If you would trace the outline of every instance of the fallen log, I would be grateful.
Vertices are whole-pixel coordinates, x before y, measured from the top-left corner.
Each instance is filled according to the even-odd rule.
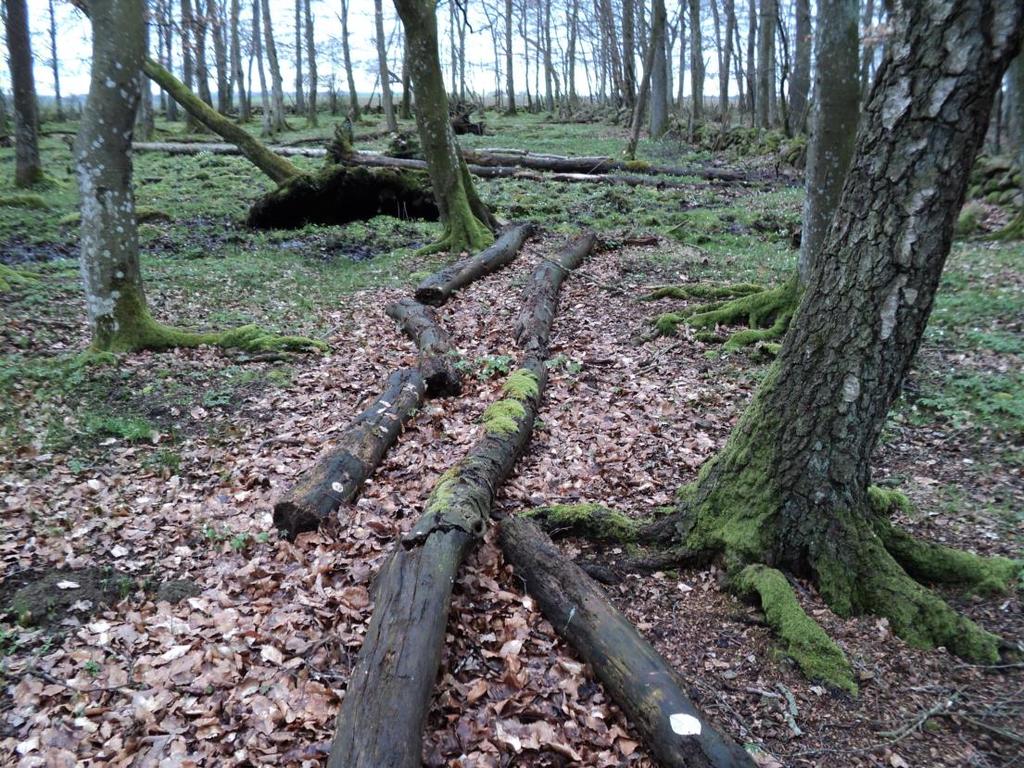
[[[403,332],[415,342],[419,350],[418,368],[426,383],[427,396],[446,396],[457,395],[461,390],[461,375],[454,365],[454,353],[448,334],[438,323],[435,311],[431,308],[412,299],[406,298],[392,304],[386,309],[387,314],[398,322]]]
[[[487,274],[496,271],[514,259],[524,242],[534,232],[534,226],[531,222],[508,226],[496,240],[494,244],[477,254],[455,262],[427,278],[419,284],[415,292],[416,301],[433,306],[441,306],[450,298],[453,293]]]
[[[404,424],[422,404],[426,389],[424,378],[417,369],[405,369],[391,374],[382,394],[346,427],[338,441],[279,498],[274,507],[273,524],[291,538],[300,532],[314,530],[344,504],[353,500],[363,484],[380,462],[384,454],[397,438]]]
[[[747,752],[728,737],[718,732],[684,692],[685,682],[609,600],[603,591],[582,569],[566,558],[542,530],[524,517],[503,519],[499,529],[499,541],[503,552],[552,626],[587,662],[640,735],[644,743],[664,768],[736,768],[756,765]]]
[[[330,165],[315,174],[296,177],[255,201],[250,210],[247,222],[249,226],[258,229],[297,228],[310,223],[329,225],[369,219],[381,215],[436,221],[440,216],[425,172],[413,172]]]
[[[505,382],[503,399],[491,405],[484,416],[485,436],[437,483],[417,524],[403,538],[376,580],[373,615],[341,706],[328,764],[328,768],[417,768],[421,765],[422,731],[441,656],[455,578],[465,556],[484,534],[496,493],[529,440],[546,380],[547,338],[531,338],[519,367]],[[569,247],[558,258],[566,270],[573,268],[583,256],[578,248]]]

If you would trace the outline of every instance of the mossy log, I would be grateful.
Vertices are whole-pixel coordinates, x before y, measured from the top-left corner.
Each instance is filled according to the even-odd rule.
[[[421,765],[422,731],[440,661],[449,612],[452,587],[463,559],[485,532],[496,493],[529,441],[546,380],[545,358],[548,340],[546,335],[524,339],[525,352],[517,370],[505,382],[502,399],[493,404],[483,416],[484,435],[458,464],[446,472],[433,489],[421,518],[403,538],[376,580],[374,612],[342,703],[328,764],[329,768],[417,768]],[[541,332],[550,327],[550,322],[530,324]],[[547,312],[552,313],[556,296],[552,292]],[[551,273],[534,273],[533,280],[542,279]]]
[[[454,292],[482,277],[501,268],[514,259],[525,241],[534,232],[534,226],[531,222],[508,226],[492,245],[477,254],[457,261],[422,281],[417,288],[415,294],[417,301],[433,306],[440,306],[446,302]]]
[[[743,748],[714,728],[685,693],[686,683],[610,601],[600,587],[577,565],[569,561],[537,526],[521,516],[501,521],[499,539],[502,551],[552,626],[587,662],[658,761],[664,768],[736,768],[756,765]]]
[[[386,310],[387,314],[398,322],[404,333],[416,343],[419,350],[419,370],[425,381],[427,396],[446,396],[457,395],[461,390],[461,375],[454,365],[454,353],[448,333],[439,325],[435,311],[431,308],[411,299],[406,298],[392,304]]]
[[[316,174],[296,177],[256,201],[250,209],[247,224],[256,229],[297,228],[310,223],[329,225],[365,220],[381,215],[437,221],[439,214],[426,173],[329,165]]]
[[[303,531],[314,530],[344,504],[354,499],[362,485],[379,464],[384,454],[397,438],[404,424],[422,403],[427,388],[423,377],[417,369],[398,370],[390,376],[382,394],[346,427],[340,438],[318,462],[303,473],[292,487],[283,494],[275,504],[273,516],[275,526],[291,537]]]
[[[536,268],[524,294],[523,304],[514,326],[514,337],[521,348],[528,350],[539,340],[546,346],[555,312],[557,294],[565,278],[590,252],[596,243],[596,233],[588,232],[566,244],[556,259],[543,259]]]

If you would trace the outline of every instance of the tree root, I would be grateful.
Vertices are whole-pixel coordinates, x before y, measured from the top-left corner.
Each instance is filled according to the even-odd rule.
[[[1004,227],[987,235],[982,239],[993,241],[1011,241],[1024,239],[1024,207],[1012,220]]]
[[[414,255],[419,257],[444,252],[456,254],[483,250],[494,243],[494,235],[484,224],[471,213],[467,213],[466,217],[460,216],[445,222],[442,238],[417,250]]]
[[[8,292],[15,286],[27,286],[38,282],[38,278],[33,274],[2,264],[0,264],[0,293]]]
[[[748,565],[732,579],[732,586],[743,595],[758,595],[768,623],[785,644],[785,651],[809,678],[822,681],[854,694],[858,691],[848,659],[815,620],[809,617],[797,600],[793,589],[781,571],[762,565]]]
[[[568,535],[579,536],[597,541],[626,543],[637,541],[641,528],[651,521],[645,519],[637,520],[617,511],[598,504],[584,503],[580,504],[561,504],[534,508],[521,515],[530,518],[551,536]]]
[[[725,351],[735,351],[745,346],[781,337],[786,331],[796,308],[798,296],[796,276],[772,290],[751,284],[738,284],[734,286],[670,286],[658,289],[645,298],[689,298],[694,297],[720,299],[731,296],[735,298],[710,302],[679,313],[667,313],[657,316],[653,322],[659,335],[674,335],[681,322],[699,329],[713,329],[720,325],[729,325],[746,322],[751,328],[731,334],[724,346]]]

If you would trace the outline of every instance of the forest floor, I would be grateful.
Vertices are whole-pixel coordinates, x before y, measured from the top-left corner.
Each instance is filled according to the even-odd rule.
[[[77,264],[76,197],[67,147],[56,134],[45,139],[45,163],[56,184],[41,193],[42,207],[9,206],[12,150],[0,150],[0,263],[25,265],[39,280],[0,295],[0,686],[0,764],[24,766],[317,766],[324,762],[339,701],[372,610],[368,586],[396,537],[417,518],[433,484],[480,435],[480,418],[514,359],[511,326],[530,268],[583,225],[598,229],[602,246],[564,286],[552,339],[551,378],[533,441],[498,500],[506,515],[543,504],[595,501],[638,517],[656,513],[722,444],[767,366],[764,349],[728,355],[687,335],[652,339],[649,318],[680,303],[641,301],[652,285],[693,280],[778,283],[793,268],[802,190],[783,179],[770,185],[700,184],[681,191],[507,181],[480,182],[481,194],[503,219],[535,218],[544,228],[511,266],[468,287],[439,312],[461,355],[467,386],[460,398],[431,401],[420,411],[338,527],[285,541],[271,527],[273,500],[415,351],[382,310],[443,260],[411,260],[412,249],[435,236],[437,225],[383,218],[346,226],[257,233],[242,225],[249,201],[269,184],[240,157],[138,155],[135,169],[148,300],[160,321],[217,329],[250,322],[327,341],[331,354],[266,361],[208,349],[122,356],[115,365],[79,367],[75,358],[88,342]],[[684,677],[698,706],[768,766],[1020,766],[1024,713],[1024,668],[1016,663],[989,669],[965,664],[945,652],[910,649],[877,617],[838,618],[803,584],[799,598],[851,657],[862,691],[856,699],[809,681],[780,653],[757,611],[721,590],[714,569],[630,577],[608,593]],[[1020,557],[1024,520],[1024,246],[970,240],[955,245],[920,354],[874,460],[875,479],[908,492],[918,511],[898,521],[921,537],[982,552]],[[625,719],[541,615],[489,536],[462,570],[423,752],[429,766],[653,766]],[[621,152],[623,128],[488,117],[494,136],[466,138],[468,143],[580,154]],[[1021,594],[982,599],[949,592],[953,605],[1016,645],[1024,638]],[[717,157],[670,139],[641,145],[641,156],[657,160],[773,166],[774,158]],[[573,555],[590,546],[570,539],[562,544]],[[614,560],[622,551],[590,553]]]

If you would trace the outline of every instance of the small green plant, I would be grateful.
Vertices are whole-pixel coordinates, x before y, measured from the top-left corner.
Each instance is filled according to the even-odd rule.
[[[478,375],[481,379],[488,379],[493,377],[498,374],[505,375],[509,373],[514,362],[515,358],[509,355],[487,355],[477,359]]]
[[[83,664],[83,670],[91,676],[95,677],[102,671],[102,667],[96,660],[89,660]]]
[[[111,436],[133,442],[151,439],[154,431],[152,425],[143,418],[135,416],[125,416],[91,413],[86,413],[82,420],[82,429],[88,435],[94,437],[102,437]]]
[[[571,375],[576,375],[582,371],[583,365],[582,361],[571,358],[564,354],[559,354],[547,361],[546,364],[549,369],[554,370],[561,368]]]

